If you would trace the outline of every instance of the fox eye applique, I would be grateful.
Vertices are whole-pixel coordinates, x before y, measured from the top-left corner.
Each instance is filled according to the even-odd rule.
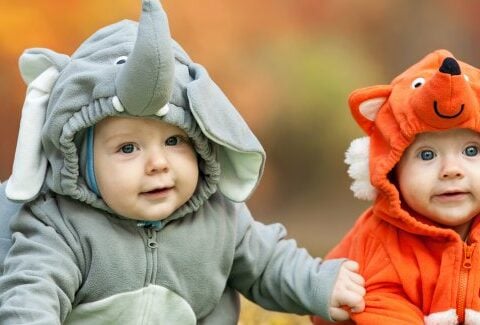
[[[418,88],[424,85],[425,83],[425,79],[423,77],[419,77],[414,80],[413,81],[411,85],[412,88]]]

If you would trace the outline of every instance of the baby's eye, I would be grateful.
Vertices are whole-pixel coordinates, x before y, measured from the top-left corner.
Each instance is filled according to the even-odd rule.
[[[478,155],[478,147],[473,145],[469,145],[471,146],[466,147],[463,153],[467,156],[472,157]]]
[[[432,160],[436,155],[432,150],[423,150],[419,153],[419,157],[423,160],[428,161],[428,160]]]
[[[165,144],[168,146],[175,146],[181,143],[188,143],[188,139],[180,135],[174,135],[176,136],[172,136],[166,139]]]
[[[135,147],[134,144],[126,144],[122,146],[121,146],[120,150],[122,153],[129,154],[134,152],[135,151]]]

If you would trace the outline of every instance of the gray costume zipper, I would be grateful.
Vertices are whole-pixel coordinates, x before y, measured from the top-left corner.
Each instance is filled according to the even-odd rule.
[[[157,235],[157,231],[151,228],[145,228],[147,239],[146,247],[147,247],[146,251],[147,255],[147,269],[145,281],[145,285],[154,284],[156,279],[158,258],[158,253],[157,246],[158,248],[158,243],[156,239]]]

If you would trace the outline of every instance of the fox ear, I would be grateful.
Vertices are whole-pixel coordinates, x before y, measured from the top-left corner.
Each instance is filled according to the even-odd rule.
[[[378,85],[374,86],[368,87],[356,90],[349,96],[349,105],[353,116],[359,125],[367,134],[371,134],[371,129],[378,113],[383,104],[387,101],[392,89],[392,85]]]

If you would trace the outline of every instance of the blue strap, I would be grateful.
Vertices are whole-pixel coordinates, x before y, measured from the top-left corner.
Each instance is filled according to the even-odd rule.
[[[98,188],[95,175],[94,166],[94,126],[87,128],[87,141],[86,164],[86,172],[87,184],[92,191],[100,197],[101,195]]]

